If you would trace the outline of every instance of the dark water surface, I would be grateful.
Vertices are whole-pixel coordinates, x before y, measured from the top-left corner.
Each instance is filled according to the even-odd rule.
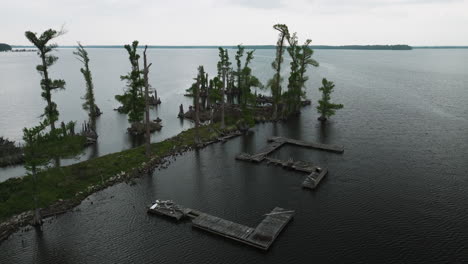
[[[91,196],[71,212],[51,220],[44,225],[42,233],[33,231],[18,232],[0,245],[0,263],[307,263],[468,263],[468,94],[468,73],[465,66],[468,59],[468,52],[464,50],[414,50],[407,52],[375,51],[319,51],[316,56],[322,65],[310,75],[308,97],[316,100],[320,76],[336,82],[336,91],[333,98],[346,106],[325,126],[320,126],[313,106],[304,109],[301,116],[287,123],[257,125],[251,133],[222,144],[214,144],[200,151],[194,151],[177,158],[168,168],[137,180],[137,185],[119,184]],[[296,210],[296,216],[267,253],[193,229],[189,222],[177,224],[158,217],[147,215],[144,206],[156,199],[171,199],[180,204],[253,227],[275,206]],[[301,185],[305,175],[272,166],[252,164],[233,160],[240,151],[254,152],[266,145],[266,137],[277,135],[311,141],[345,145],[345,151],[343,155],[285,146],[273,156],[309,161],[329,168],[329,174],[315,192],[302,190]],[[254,71],[263,79],[269,78],[272,51],[259,51]],[[196,50],[183,52],[198,54],[201,60],[208,56],[215,61],[216,51],[208,51],[203,56]],[[180,94],[181,87],[173,93]]]

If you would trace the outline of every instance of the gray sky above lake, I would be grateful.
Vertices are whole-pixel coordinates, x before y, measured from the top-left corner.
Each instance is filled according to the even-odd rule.
[[[21,45],[29,44],[23,35],[26,30],[41,32],[49,28],[58,29],[64,24],[68,33],[56,41],[62,45],[74,45],[78,40],[87,45],[118,45],[131,42],[136,39],[142,44],[159,45],[232,45],[242,43],[246,45],[275,44],[277,32],[272,29],[272,25],[278,23],[287,24],[292,32],[298,32],[300,42],[310,37],[316,45],[373,44],[448,45],[468,45],[468,0],[199,0],[193,1],[169,0],[28,0],[22,1],[0,0],[0,21],[2,26],[0,37],[0,42]]]

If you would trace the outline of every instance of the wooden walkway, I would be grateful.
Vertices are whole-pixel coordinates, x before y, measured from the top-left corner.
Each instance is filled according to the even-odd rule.
[[[311,148],[339,153],[344,153],[344,146],[308,142],[282,137],[272,137],[268,139],[269,144],[265,147],[255,154],[241,153],[234,157],[238,160],[247,161],[258,163],[266,160],[269,164],[273,164],[281,166],[284,168],[306,173],[309,174],[302,184],[303,188],[315,189],[328,172],[326,168],[323,169],[306,162],[300,161],[294,161],[291,159],[286,161],[268,157],[268,155],[272,153],[281,147],[286,144],[290,144],[302,147]]]
[[[171,202],[170,204],[171,208],[168,209],[164,203],[159,202],[154,204],[148,209],[148,213],[152,213],[162,216],[169,217],[178,221],[186,217],[191,218],[193,227],[246,244],[264,250],[268,250],[280,233],[289,222],[293,218],[295,211],[287,210],[276,206],[260,223],[257,227],[253,228],[214,216],[189,208],[183,208]]]
[[[192,221],[194,227],[207,231],[211,233],[235,240],[245,244],[259,248],[259,249],[268,250],[280,233],[293,217],[294,215],[294,211],[290,211],[279,207],[275,207],[272,212],[268,214],[256,228],[253,228],[203,213]]]
[[[343,153],[344,151],[344,147],[342,146],[317,143],[307,142],[299,140],[282,137],[272,137],[268,139],[268,142],[275,143],[280,143],[285,144],[285,143],[294,145],[308,148],[312,148],[321,150],[334,152],[339,153]]]
[[[299,172],[312,173],[317,167],[307,162],[301,161],[295,161],[291,160],[287,161],[271,158],[267,157],[266,160],[268,164],[272,164],[281,166],[284,168],[299,171]]]
[[[283,146],[283,145],[288,144],[294,145],[302,147],[311,148],[327,151],[338,153],[344,153],[344,146],[307,142],[283,137],[272,137],[268,139],[268,143],[265,147],[255,154],[241,153],[236,156],[236,160],[248,161],[252,162],[259,163],[266,159],[266,157]]]

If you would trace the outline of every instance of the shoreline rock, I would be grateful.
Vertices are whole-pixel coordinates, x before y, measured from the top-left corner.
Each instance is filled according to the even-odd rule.
[[[234,126],[232,130],[228,130],[227,133],[221,133],[221,137],[211,138],[192,146],[186,145],[180,146],[176,146],[168,153],[162,157],[154,156],[147,162],[143,162],[140,166],[133,168],[128,172],[122,171],[104,181],[100,184],[95,185],[91,185],[84,191],[79,192],[75,194],[74,198],[65,200],[60,199],[48,207],[39,209],[43,219],[48,218],[69,212],[77,206],[84,200],[91,195],[97,192],[119,183],[131,183],[133,179],[138,178],[153,172],[153,171],[167,168],[171,164],[170,160],[189,151],[196,149],[201,149],[216,142],[224,142],[230,139],[243,134]],[[22,227],[31,225],[33,218],[33,211],[30,210],[25,212],[15,215],[0,223],[0,244],[9,238],[12,234],[16,232]],[[177,135],[167,140],[177,142]]]

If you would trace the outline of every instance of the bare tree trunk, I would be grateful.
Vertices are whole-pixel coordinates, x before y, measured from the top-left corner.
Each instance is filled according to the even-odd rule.
[[[152,64],[151,62],[148,66],[147,61],[147,55],[146,57],[147,46],[145,46],[144,55],[144,69],[143,71],[144,75],[145,97],[145,124],[146,132],[145,141],[146,157],[150,157],[151,153],[150,146],[151,139],[150,131],[150,127],[149,106],[149,83],[148,78],[149,68]],[[156,95],[156,91],[155,90],[155,96],[158,96]]]
[[[225,95],[226,79],[226,68],[227,67],[223,66],[223,84],[221,94],[221,129],[224,129],[225,127],[225,101],[224,103],[225,97],[224,99]]]
[[[42,218],[40,212],[38,201],[37,192],[37,176],[36,167],[37,166],[33,165],[32,166],[33,185],[33,192],[34,198],[33,196],[34,202],[34,210],[33,225],[38,226],[40,226],[42,223]]]
[[[200,88],[200,76],[198,76],[196,86],[194,90],[194,95],[195,119],[195,130],[196,136],[195,140],[196,144],[200,143],[199,126],[200,121],[199,116],[200,104],[199,100]]]

